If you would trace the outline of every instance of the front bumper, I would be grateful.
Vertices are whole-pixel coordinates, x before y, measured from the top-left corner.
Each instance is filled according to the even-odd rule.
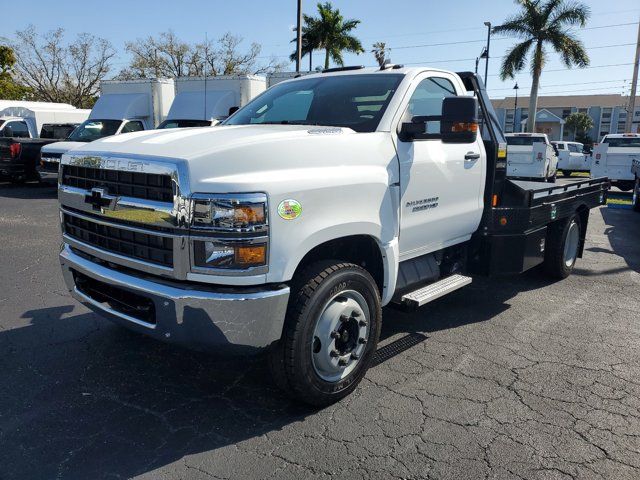
[[[38,173],[41,181],[53,183],[57,183],[58,179],[59,162],[42,161],[39,165],[36,166],[36,170]]]
[[[236,353],[247,354],[256,353],[281,338],[289,295],[289,287],[284,286],[261,288],[248,288],[209,287],[189,283],[179,284],[155,280],[151,277],[140,277],[96,263],[74,252],[69,245],[63,244],[60,259],[65,282],[72,296],[96,312],[121,325],[163,341],[180,344],[187,347],[224,353]],[[125,297],[129,295],[145,301],[153,315],[141,318],[113,307],[113,303],[103,301],[90,293],[95,290],[84,289],[79,279],[88,279],[94,284],[102,287],[112,295]]]

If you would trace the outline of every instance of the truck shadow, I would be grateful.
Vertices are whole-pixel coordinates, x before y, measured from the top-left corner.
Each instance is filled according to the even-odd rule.
[[[4,181],[0,177],[0,197],[19,199],[52,199],[57,198],[57,188],[55,184],[51,184],[35,182],[29,182],[22,184],[15,184]]]
[[[117,327],[93,314],[69,305],[27,311],[22,316],[29,325],[0,332],[0,381],[6,392],[0,398],[0,437],[4,446],[0,451],[0,463],[7,478],[76,478],[131,477],[155,470],[187,456],[216,450],[284,429],[289,425],[303,420],[316,411],[290,401],[271,383],[264,359],[260,356],[241,360],[220,358],[167,345]],[[510,307],[506,301],[520,291],[548,286],[547,282],[534,272],[517,279],[479,280],[462,291],[456,292],[414,312],[405,312],[386,308],[381,347],[376,358],[376,366],[404,352],[418,343],[427,341],[431,332],[489,320]]]
[[[600,268],[596,265],[591,265],[589,269],[577,268],[573,271],[579,275],[590,276],[613,275],[630,269],[640,273],[640,248],[638,248],[638,240],[640,237],[640,214],[629,210],[605,208],[600,208],[598,212],[602,215],[605,225],[604,234],[607,236],[611,249],[596,246],[586,248],[586,251],[596,253],[613,255],[621,257],[627,265],[627,267],[621,266]]]

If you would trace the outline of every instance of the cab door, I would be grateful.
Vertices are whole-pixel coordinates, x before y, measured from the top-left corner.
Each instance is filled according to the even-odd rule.
[[[457,77],[442,72],[424,73],[417,78],[396,118],[395,139],[400,166],[400,184],[401,198],[399,247],[401,261],[468,240],[473,232],[477,229],[482,215],[486,162],[484,146],[479,135],[474,143],[466,144],[443,143],[441,139],[418,139],[403,141],[396,135],[401,122],[409,122],[413,116],[437,116],[442,114],[442,106],[444,98],[466,93]],[[438,133],[440,128],[439,122],[429,122],[427,133]]]

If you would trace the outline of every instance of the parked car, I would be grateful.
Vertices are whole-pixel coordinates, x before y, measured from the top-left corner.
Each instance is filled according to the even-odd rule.
[[[146,135],[96,141],[63,156],[59,190],[63,245],[59,256],[66,285],[76,299],[119,324],[159,339],[201,349],[248,354],[267,349],[275,382],[295,398],[314,405],[327,405],[344,397],[356,388],[374,359],[382,321],[382,306],[392,302],[418,307],[473,282],[471,275],[517,274],[541,264],[554,279],[568,277],[583,250],[590,208],[603,204],[608,184],[605,179],[577,182],[571,187],[507,179],[507,144],[488,96],[475,74],[389,65],[381,70],[347,67],[283,82],[261,94],[216,128],[153,132]]]
[[[602,142],[594,148],[591,172],[591,177],[608,177],[613,185],[624,191],[633,190],[635,179],[631,171],[631,167],[634,160],[640,159],[640,133],[625,133],[623,134],[610,134],[603,137]]]
[[[44,176],[57,175],[57,167],[63,154],[68,151],[89,142],[109,136],[153,129],[165,119],[174,97],[174,80],[162,79],[146,79],[144,80],[122,81],[111,80],[100,82],[101,95],[91,111],[88,120],[82,123],[74,133],[63,142],[52,143],[42,148],[42,156],[43,166],[39,172]]]
[[[11,181],[16,183],[31,180],[43,180],[47,178],[41,178],[37,168],[41,158],[41,150],[44,146],[68,137],[78,124],[44,124],[40,133],[40,138],[31,139],[24,135],[25,130],[13,131],[13,124],[21,125],[21,121],[9,121],[3,128],[4,137],[0,137],[0,175],[6,177]]]
[[[565,177],[569,177],[573,172],[590,172],[591,164],[591,158],[590,154],[586,152],[583,144],[578,142],[560,141],[552,141],[551,143],[556,147],[558,156],[558,169]]]
[[[558,159],[553,145],[550,143],[546,134],[538,133],[510,133],[505,135],[508,146],[507,169],[507,176],[510,178],[552,182],[556,179]]]

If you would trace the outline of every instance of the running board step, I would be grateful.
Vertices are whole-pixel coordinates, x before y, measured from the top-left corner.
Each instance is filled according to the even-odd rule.
[[[472,282],[472,278],[459,274],[454,274],[414,291],[404,295],[401,299],[402,303],[411,306],[421,306],[469,284]]]

